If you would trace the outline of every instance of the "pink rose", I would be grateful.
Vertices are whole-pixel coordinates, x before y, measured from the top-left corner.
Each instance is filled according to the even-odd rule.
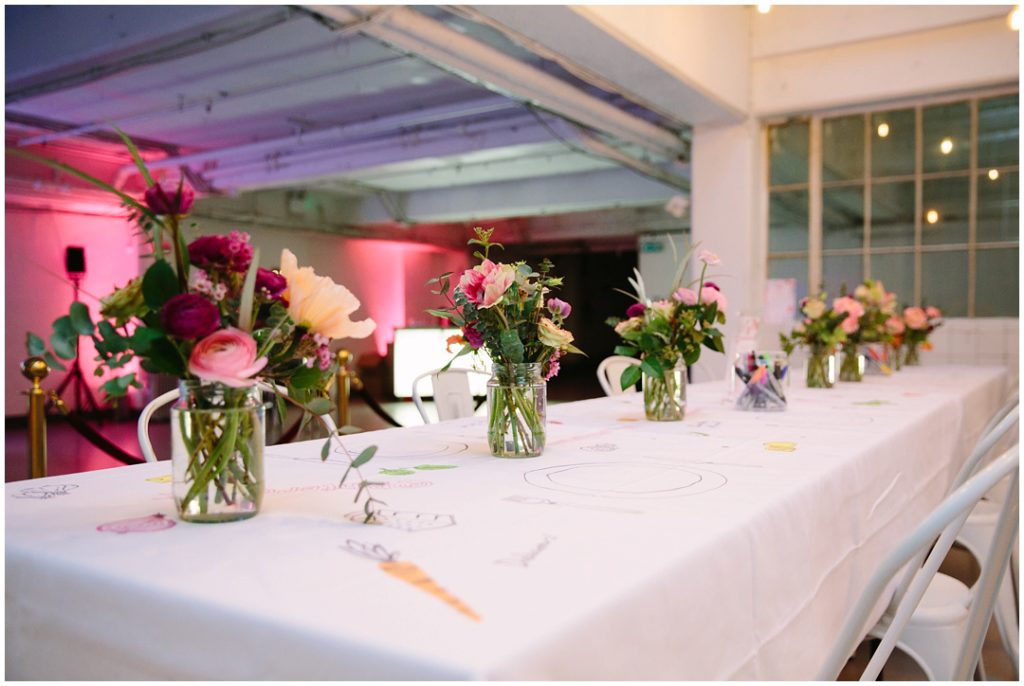
[[[515,271],[513,267],[485,259],[480,265],[465,271],[460,279],[459,288],[466,296],[469,301],[481,309],[486,309],[500,302],[501,298],[515,279]]]
[[[930,306],[925,309],[926,316],[930,319],[936,319],[941,318],[942,314],[938,307]]]
[[[471,303],[478,305],[482,302],[483,283],[487,273],[495,266],[493,262],[485,259],[482,264],[465,271],[459,281],[459,288]]]
[[[269,362],[265,356],[257,359],[257,345],[254,337],[239,329],[231,327],[216,332],[199,341],[193,349],[189,362],[189,371],[202,380],[220,382],[233,387],[245,387],[254,383],[252,377],[262,369]]]
[[[848,334],[855,333],[859,327],[859,320],[865,311],[863,305],[855,299],[847,296],[834,299],[832,306],[833,310],[838,313],[846,313],[847,317],[841,322],[841,328]]]
[[[727,308],[728,304],[727,298],[721,292],[718,288],[706,285],[701,289],[700,296],[700,300],[702,304],[708,305],[713,302],[717,303],[717,309],[721,312],[725,312]]]
[[[919,330],[924,330],[928,328],[928,319],[925,310],[919,307],[909,307],[904,310],[903,316],[906,326],[912,329]]]
[[[698,297],[695,291],[687,288],[679,288],[674,292],[673,297],[675,300],[689,306],[696,305],[698,300]]]
[[[894,316],[886,320],[885,327],[888,332],[894,334],[902,334],[905,330],[905,326],[903,321],[900,317]]]

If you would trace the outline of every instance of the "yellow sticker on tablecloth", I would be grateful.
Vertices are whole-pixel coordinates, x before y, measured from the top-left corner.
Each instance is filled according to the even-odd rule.
[[[795,452],[797,444],[795,442],[785,441],[764,442],[764,449],[769,451],[784,452]]]
[[[162,475],[164,476],[153,477],[147,478],[146,481],[157,483],[167,483],[172,481],[172,475]]]

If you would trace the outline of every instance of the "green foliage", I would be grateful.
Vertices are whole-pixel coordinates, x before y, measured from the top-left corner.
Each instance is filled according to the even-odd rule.
[[[142,288],[145,304],[152,310],[156,311],[168,300],[179,293],[178,280],[172,267],[165,261],[156,261],[145,272],[142,283]]]
[[[45,343],[40,337],[31,332],[27,332],[26,337],[26,347],[29,355],[36,356],[41,356],[46,352]]]

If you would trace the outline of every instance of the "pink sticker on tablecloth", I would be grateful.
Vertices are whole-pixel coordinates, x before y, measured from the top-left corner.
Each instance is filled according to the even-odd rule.
[[[174,527],[177,523],[161,514],[148,515],[150,516],[119,520],[103,524],[97,526],[97,531],[121,534],[134,533],[147,533],[159,531]]]

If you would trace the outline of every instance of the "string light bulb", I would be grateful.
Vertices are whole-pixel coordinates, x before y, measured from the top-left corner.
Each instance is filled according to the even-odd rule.
[[[997,181],[1001,173],[996,169],[990,169],[987,174],[989,179],[993,181]]]
[[[947,155],[951,153],[954,146],[952,138],[943,138],[940,144],[940,150],[943,154]]]
[[[1007,18],[1007,23],[1010,29],[1014,31],[1019,31],[1021,27],[1020,5],[1015,5],[1008,15]]]
[[[938,223],[940,217],[938,211],[931,209],[927,211],[925,218],[928,224],[934,224]]]
[[[877,130],[877,135],[881,138],[885,138],[889,135],[890,131],[890,126],[887,122],[883,122],[878,125]]]
[[[756,7],[757,7],[757,11],[761,14],[768,14],[772,8],[772,4],[768,3],[758,3]]]

